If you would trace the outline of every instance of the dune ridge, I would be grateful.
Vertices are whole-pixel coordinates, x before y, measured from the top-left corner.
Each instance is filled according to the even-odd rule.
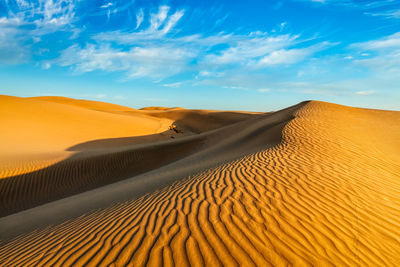
[[[0,265],[57,265],[120,266],[124,265],[141,266],[177,265],[212,266],[248,266],[313,265],[398,266],[400,262],[399,250],[400,246],[400,112],[359,109],[321,102],[312,101],[275,115],[275,125],[268,116],[245,123],[248,132],[237,135],[228,130],[233,136],[223,144],[205,149],[202,156],[191,155],[194,160],[203,159],[217,152],[222,159],[241,143],[241,151],[248,154],[238,159],[220,164],[137,198],[110,205],[70,218],[62,223],[20,233],[18,237],[0,243]],[[277,135],[278,140],[261,141],[271,135]],[[253,141],[258,145],[242,146],[246,140]],[[170,165],[188,163],[183,159]],[[265,147],[259,152],[250,152],[261,146]],[[227,132],[219,133],[226,139]],[[5,221],[0,218],[0,227]]]

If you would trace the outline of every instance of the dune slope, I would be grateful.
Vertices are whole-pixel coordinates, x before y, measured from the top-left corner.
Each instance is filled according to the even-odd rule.
[[[127,116],[110,112],[104,112],[92,109],[92,106],[103,107],[103,110],[110,109],[111,104],[89,101],[92,105],[80,106],[72,104],[78,101],[66,98],[56,98],[56,100],[63,100],[63,103],[48,101],[38,98],[24,98],[8,96],[0,96],[0,120],[2,127],[0,134],[0,144],[2,148],[0,152],[0,179],[37,170],[65,159],[73,154],[67,149],[71,146],[88,141],[105,138],[114,138],[155,134],[165,132],[173,121],[166,119],[159,119],[141,114],[135,114],[135,116]]]
[[[23,265],[115,265],[151,266],[166,265],[248,266],[313,265],[399,266],[400,260],[399,250],[400,246],[400,113],[396,112],[360,109],[313,101],[290,111],[294,117],[280,129],[283,140],[276,145],[198,173],[141,197],[125,201],[74,217],[62,223],[24,233],[13,239],[0,243],[0,265],[8,266]],[[244,139],[237,138],[238,142],[250,141],[255,132],[270,131],[271,127],[260,127],[264,120],[257,120],[247,127],[255,130]],[[227,154],[235,146],[221,145],[216,151],[224,150]],[[3,217],[0,221],[0,227],[6,222]]]
[[[188,124],[199,133],[231,124],[255,116],[251,114],[235,112],[214,112],[185,110],[149,111],[143,111],[108,103],[84,100],[80,100],[63,97],[39,97],[25,98],[0,95],[0,122],[2,127],[0,133],[0,179],[31,172],[47,167],[66,159],[75,153],[70,149],[78,145],[102,139],[114,139],[108,143],[108,147],[119,146],[118,138],[137,137],[148,136],[132,143],[140,144],[169,139],[194,134],[188,130],[186,124]],[[176,120],[185,121],[178,126],[183,128],[179,135],[169,128]],[[216,118],[212,123],[207,117]],[[189,114],[196,118],[187,118]],[[129,144],[135,141],[130,138]]]
[[[149,112],[106,103],[60,97],[43,97],[25,98],[6,96],[0,96],[0,122],[4,130],[0,132],[0,216],[2,216],[111,183],[154,169],[183,157],[192,152],[207,141],[205,135],[191,136],[255,117],[260,115],[235,112],[215,112],[184,110],[163,111]],[[170,128],[177,120],[182,121],[177,128]],[[189,123],[196,132],[188,130]]]

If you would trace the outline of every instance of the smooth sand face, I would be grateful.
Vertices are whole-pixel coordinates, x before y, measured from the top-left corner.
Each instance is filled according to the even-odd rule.
[[[165,118],[156,118],[137,113],[133,115],[126,115],[115,113],[124,110],[121,106],[89,101],[78,101],[66,98],[23,98],[7,96],[0,96],[0,114],[2,129],[0,133],[0,165],[0,178],[30,172],[53,164],[70,156],[74,153],[67,151],[70,146],[98,139],[148,135],[167,131],[172,121]],[[134,109],[125,108],[126,112]]]
[[[281,124],[284,120],[278,120],[273,124],[267,117],[251,121],[244,127],[220,132],[220,143],[230,144],[217,149],[211,154],[228,155],[244,142],[267,139],[272,135],[282,136],[281,142],[271,147],[195,174],[139,198],[135,198],[113,205],[106,205],[99,210],[72,217],[65,222],[32,232],[20,233],[19,237],[0,244],[0,265],[8,266],[23,265],[108,265],[121,266],[129,264],[136,266],[182,265],[235,266],[279,266],[283,265],[398,266],[400,262],[400,137],[400,112],[359,109],[314,101],[277,114],[281,117],[294,116],[287,123]],[[233,137],[241,134],[241,128],[246,128],[249,132],[245,139]],[[282,124],[282,129],[272,126]]]
[[[31,172],[57,163],[75,154],[70,148],[87,142],[103,139],[144,136],[153,135],[145,142],[167,139],[174,135],[174,131],[170,131],[170,126],[178,119],[186,117],[186,113],[192,113],[199,116],[204,115],[194,111],[181,111],[182,109],[153,108],[149,111],[141,111],[126,107],[107,103],[73,99],[62,97],[44,97],[24,98],[8,96],[0,96],[0,121],[1,125],[0,138],[0,179]],[[235,122],[243,118],[237,116],[228,121],[223,118],[224,122],[219,121],[207,129],[208,121],[202,122],[195,119],[191,120],[200,132],[218,127],[222,124]],[[185,135],[192,132],[185,130]]]

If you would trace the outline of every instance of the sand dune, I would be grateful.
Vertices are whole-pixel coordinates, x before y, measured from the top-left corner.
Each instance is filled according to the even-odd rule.
[[[104,185],[154,169],[183,157],[199,147],[209,143],[209,134],[197,135],[204,132],[215,129],[259,115],[245,113],[183,110],[144,112],[129,108],[106,103],[58,97],[45,97],[25,98],[1,96],[1,125],[7,130],[0,133],[0,202],[0,215],[2,216]]]
[[[7,96],[0,96],[0,115],[2,127],[0,134],[0,144],[2,148],[0,156],[2,167],[0,171],[0,178],[7,177],[36,170],[53,164],[68,157],[73,153],[67,151],[70,146],[96,139],[147,135],[163,132],[167,130],[172,121],[167,119],[157,119],[144,115],[127,116],[106,112],[102,112],[77,105],[72,105],[69,100],[56,98],[55,102],[46,101],[39,98],[23,98]],[[110,104],[104,105],[109,109]],[[63,103],[68,101],[68,105]],[[64,102],[57,101],[62,99]]]
[[[58,265],[123,266],[129,264],[136,266],[180,265],[185,266],[255,266],[308,265],[397,266],[400,262],[400,112],[394,112],[353,108],[321,102],[310,101],[270,114],[219,114],[238,119],[221,122],[207,114],[198,121],[197,128],[184,122],[196,118],[191,111],[181,114],[138,114],[155,119],[167,119],[182,123],[180,127],[191,134],[171,140],[144,140],[149,144],[130,144],[130,140],[103,140],[98,144],[88,143],[82,156],[76,155],[73,166],[79,170],[71,176],[71,168],[47,169],[37,176],[15,178],[24,182],[2,188],[9,206],[25,194],[32,195],[24,200],[50,203],[0,218],[0,266]],[[52,173],[46,181],[63,177],[86,177],[80,173],[86,168],[94,169],[87,177],[87,184],[98,183],[100,173],[107,173],[103,179],[112,179],[112,173],[125,172],[120,181],[78,194],[56,201],[52,198],[40,201],[37,197],[41,185],[28,194],[29,187],[19,191],[28,179],[43,179],[48,173]],[[130,165],[144,161],[150,164],[137,176]],[[174,159],[156,165],[163,158],[157,156],[162,150]],[[172,112],[168,109],[136,111],[132,110],[127,113],[150,112]],[[203,128],[208,118],[214,129]],[[68,178],[68,184],[74,185],[74,179]]]

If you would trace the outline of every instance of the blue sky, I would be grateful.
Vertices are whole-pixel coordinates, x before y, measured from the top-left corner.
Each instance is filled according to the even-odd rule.
[[[0,94],[23,96],[55,95],[104,101],[135,107],[152,106],[179,106],[189,108],[198,108],[265,111],[280,109],[304,100],[315,99],[355,106],[400,110],[400,0],[311,0],[241,1],[96,1],[74,0],[0,0]]]

